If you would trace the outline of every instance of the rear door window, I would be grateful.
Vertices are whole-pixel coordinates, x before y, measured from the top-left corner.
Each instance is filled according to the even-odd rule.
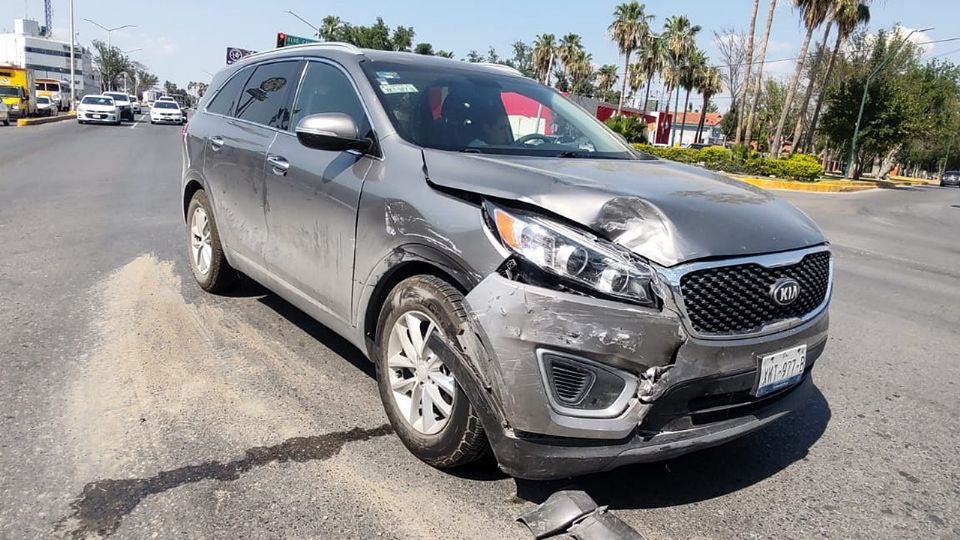
[[[244,120],[279,129],[286,129],[290,119],[288,97],[291,87],[295,87],[300,71],[301,63],[297,61],[285,61],[259,65],[245,86],[238,100],[236,111],[236,117]]]
[[[231,116],[236,108],[236,102],[241,90],[247,81],[252,72],[252,68],[244,68],[232,77],[214,98],[208,106],[206,111],[226,116]]]

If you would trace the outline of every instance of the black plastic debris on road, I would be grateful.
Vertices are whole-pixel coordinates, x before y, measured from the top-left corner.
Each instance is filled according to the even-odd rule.
[[[565,532],[577,540],[644,540],[642,535],[617,517],[609,512],[606,506],[600,507],[585,491],[575,490],[562,490],[554,493],[536,508],[520,515],[517,519],[528,527],[536,539],[548,538]]]

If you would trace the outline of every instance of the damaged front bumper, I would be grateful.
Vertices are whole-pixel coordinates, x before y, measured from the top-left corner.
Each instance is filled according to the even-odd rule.
[[[454,374],[480,412],[501,468],[514,476],[533,479],[566,477],[610,469],[626,463],[659,460],[722,443],[755,430],[789,413],[806,401],[812,386],[809,372],[826,343],[828,322],[826,309],[799,326],[767,336],[733,340],[709,340],[690,337],[678,313],[669,309],[653,309],[537,287],[491,274],[466,296],[471,314],[458,339],[465,354],[436,343],[433,350],[460,357],[445,364],[459,365]],[[760,356],[798,345],[807,345],[806,371],[801,384],[759,399],[751,396]]]

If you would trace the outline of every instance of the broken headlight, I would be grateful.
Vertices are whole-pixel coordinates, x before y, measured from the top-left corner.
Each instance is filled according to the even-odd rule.
[[[548,219],[522,212],[507,210],[486,201],[485,208],[493,229],[503,244],[525,261],[579,288],[586,288],[604,295],[650,306],[657,304],[651,291],[652,269],[642,262],[638,261],[598,238]]]

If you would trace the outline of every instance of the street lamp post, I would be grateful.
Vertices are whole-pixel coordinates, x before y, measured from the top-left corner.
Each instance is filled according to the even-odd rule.
[[[861,102],[853,136],[851,142],[850,152],[844,176],[847,178],[851,178],[855,156],[858,137],[866,101],[868,96],[869,86],[874,78],[900,51],[906,44],[914,33],[928,31],[934,29],[932,27],[919,30],[912,30],[895,49],[889,52],[867,78],[865,82]]]
[[[285,12],[290,14],[314,30],[318,39],[320,39],[320,32],[319,28],[315,26],[294,12],[289,10]]]
[[[70,86],[71,90],[70,109],[71,112],[76,110],[76,91],[75,68],[75,59],[76,39],[74,27],[74,0],[70,0],[70,33],[71,37],[70,52]]]
[[[129,24],[111,28],[108,28],[88,18],[82,19],[91,23],[107,32],[108,42],[107,41],[108,47],[112,47],[111,36],[112,32],[126,28],[133,28],[138,25]]]

